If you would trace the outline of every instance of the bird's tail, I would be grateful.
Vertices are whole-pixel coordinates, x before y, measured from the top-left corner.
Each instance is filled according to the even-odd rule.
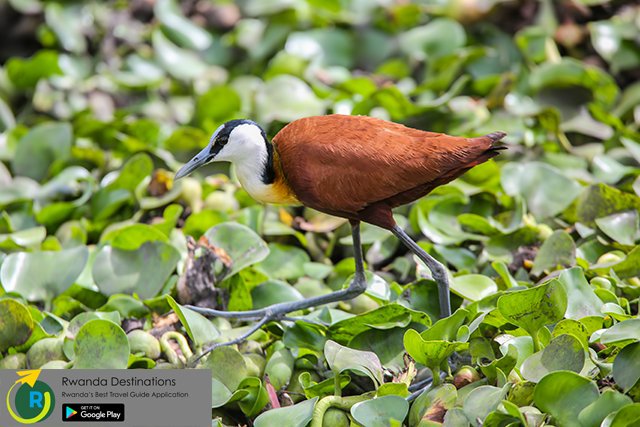
[[[475,144],[478,144],[482,146],[488,147],[472,162],[467,166],[472,167],[485,162],[490,159],[500,154],[501,150],[505,150],[509,147],[499,144],[502,138],[506,136],[506,132],[497,131],[483,136],[469,139]]]

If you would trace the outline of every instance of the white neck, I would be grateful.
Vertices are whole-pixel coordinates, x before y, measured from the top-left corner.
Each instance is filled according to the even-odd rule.
[[[216,160],[231,162],[235,169],[236,175],[242,186],[249,194],[253,198],[261,202],[268,203],[278,203],[278,199],[273,189],[273,185],[264,183],[263,178],[264,172],[268,166],[269,157],[266,145],[260,129],[257,126],[249,124],[242,124],[233,129],[229,137],[229,141],[216,157]]]

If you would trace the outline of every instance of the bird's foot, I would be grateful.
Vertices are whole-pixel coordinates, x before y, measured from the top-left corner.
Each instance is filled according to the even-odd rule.
[[[299,301],[279,303],[272,305],[262,309],[245,311],[224,311],[192,306],[186,306],[186,307],[203,315],[212,317],[236,318],[250,320],[250,319],[259,320],[247,332],[236,338],[227,342],[215,343],[203,349],[204,350],[189,363],[193,366],[202,358],[218,347],[238,344],[244,341],[255,332],[271,321],[275,321],[284,319],[288,313],[307,309],[313,307],[335,302],[347,300],[354,298],[364,292],[367,287],[366,275],[357,273],[348,288],[328,294],[306,299]]]

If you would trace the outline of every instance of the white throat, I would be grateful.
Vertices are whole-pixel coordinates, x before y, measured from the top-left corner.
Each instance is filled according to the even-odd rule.
[[[269,203],[277,203],[277,198],[272,184],[265,184],[263,180],[263,176],[268,165],[269,157],[266,145],[260,128],[251,124],[242,124],[234,128],[230,133],[228,142],[225,146],[218,154],[215,160],[232,162],[236,175],[242,186],[249,194],[253,198],[259,201]]]

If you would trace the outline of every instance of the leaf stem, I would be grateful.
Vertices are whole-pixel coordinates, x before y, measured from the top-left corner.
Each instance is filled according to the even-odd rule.
[[[354,404],[373,398],[376,392],[370,392],[361,395],[345,397],[333,396],[327,396],[318,401],[315,406],[313,411],[313,415],[310,427],[322,427],[324,415],[329,408],[333,407],[344,410],[350,410]]]

